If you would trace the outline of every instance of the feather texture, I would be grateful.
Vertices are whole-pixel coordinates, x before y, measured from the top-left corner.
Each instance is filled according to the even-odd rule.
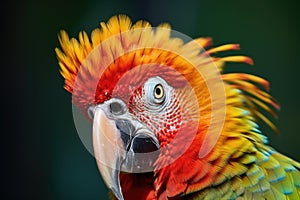
[[[218,57],[217,53],[233,50],[239,50],[239,44],[227,44],[217,47],[211,48],[212,42],[211,38],[198,38],[185,44],[180,38],[172,38],[169,24],[161,24],[155,32],[147,21],[139,21],[133,24],[128,16],[120,15],[110,18],[107,23],[101,22],[100,27],[92,31],[90,39],[86,32],[80,32],[78,39],[70,38],[65,31],[61,31],[59,35],[60,48],[55,49],[60,67],[60,71],[65,80],[65,89],[73,94],[73,103],[85,112],[88,106],[92,104],[102,103],[112,97],[115,85],[127,72],[144,64],[154,63],[159,64],[150,74],[145,67],[142,72],[134,74],[132,79],[127,80],[132,87],[139,81],[144,81],[149,77],[158,75],[167,81],[173,80],[173,87],[181,91],[183,81],[178,75],[184,76],[191,86],[196,95],[196,102],[189,102],[188,92],[182,92],[178,95],[184,109],[184,115],[190,116],[184,119],[201,117],[198,124],[197,120],[183,126],[184,134],[177,134],[177,140],[172,145],[168,145],[176,135],[158,135],[162,147],[167,147],[161,153],[156,163],[156,170],[148,175],[121,174],[121,181],[123,196],[131,200],[137,192],[143,199],[243,199],[300,199],[300,163],[286,157],[267,145],[267,137],[261,133],[260,122],[265,123],[276,132],[277,128],[265,113],[275,117],[280,104],[268,93],[269,87],[269,82],[260,77],[242,73],[235,73],[223,74],[223,68],[227,62],[232,62],[253,64],[253,60],[249,57],[241,55]],[[210,75],[212,80],[217,77],[217,73],[211,73],[212,65],[217,67],[218,72],[222,73],[221,80],[224,85],[226,112],[224,124],[220,136],[209,135],[208,143],[216,138],[216,144],[203,157],[199,157],[200,147],[209,148],[204,141],[211,122],[211,116],[221,114],[221,107],[217,108],[212,115],[212,99],[207,83],[207,79],[197,75],[197,69]],[[167,163],[185,146],[188,146],[185,152],[173,162],[164,167],[160,167]],[[130,91],[126,90],[119,97],[126,98]],[[199,113],[194,113],[196,103],[199,107]],[[190,135],[191,130],[196,130],[197,135]],[[132,114],[143,118],[137,112]]]

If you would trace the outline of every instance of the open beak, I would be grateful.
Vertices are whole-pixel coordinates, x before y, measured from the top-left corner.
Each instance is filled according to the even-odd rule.
[[[93,119],[93,144],[95,156],[99,170],[106,184],[113,192],[117,199],[122,200],[124,199],[122,192],[119,176],[120,172],[133,173],[140,173],[153,171],[154,167],[154,163],[157,158],[159,151],[159,142],[153,133],[141,122],[133,118],[129,113],[125,103],[118,99],[110,99],[110,100],[91,108]]]

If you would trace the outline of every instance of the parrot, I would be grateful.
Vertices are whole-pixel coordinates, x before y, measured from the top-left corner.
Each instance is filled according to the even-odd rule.
[[[236,55],[231,53],[240,50],[240,45],[233,43],[214,46],[210,37],[202,37],[191,39],[185,35],[172,30],[169,23],[163,23],[154,28],[146,19],[133,23],[127,15],[114,15],[106,22],[101,22],[99,27],[91,31],[90,37],[84,30],[79,33],[78,38],[70,38],[65,30],[61,30],[58,35],[60,46],[55,49],[61,74],[64,80],[64,87],[72,96],[72,104],[76,106],[92,125],[92,142],[95,159],[100,173],[109,190],[107,196],[111,199],[127,200],[138,199],[154,200],[181,199],[262,199],[273,200],[286,199],[295,200],[300,199],[300,163],[293,159],[280,153],[268,144],[267,131],[279,132],[272,121],[280,107],[279,103],[269,94],[269,82],[260,76],[238,72],[224,72],[225,64],[232,63],[254,65],[253,59],[244,55]]]

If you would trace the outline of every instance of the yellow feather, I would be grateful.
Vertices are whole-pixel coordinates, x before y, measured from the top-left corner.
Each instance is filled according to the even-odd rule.
[[[219,58],[217,58],[223,62],[244,62],[248,64],[253,65],[253,61],[250,57],[244,56],[226,56],[228,57]]]
[[[208,37],[204,38],[203,37],[201,38],[194,39],[202,48],[206,48],[207,46],[211,45],[212,41],[212,39]]]
[[[240,45],[238,44],[228,44],[220,46],[207,50],[207,53],[211,54],[223,51],[235,50],[239,50],[240,49]]]

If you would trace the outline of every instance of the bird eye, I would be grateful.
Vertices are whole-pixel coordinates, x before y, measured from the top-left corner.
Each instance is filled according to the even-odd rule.
[[[157,99],[162,99],[160,98],[164,97],[164,90],[161,84],[157,84],[154,89],[154,97]]]

